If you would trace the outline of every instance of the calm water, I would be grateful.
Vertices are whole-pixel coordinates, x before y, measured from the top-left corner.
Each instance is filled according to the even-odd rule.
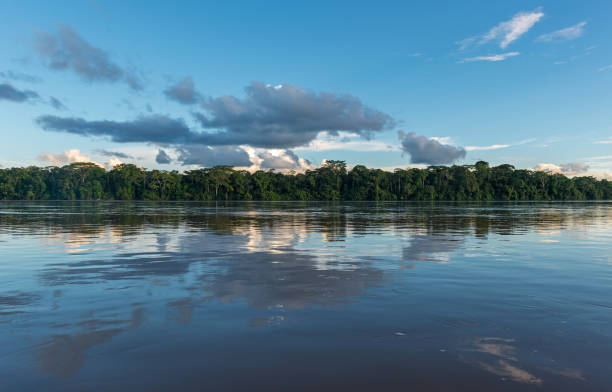
[[[365,203],[334,204],[266,203],[39,203],[0,203],[0,391],[166,390],[247,391],[341,390],[354,391],[495,391],[612,391],[612,203],[451,203],[433,204]]]

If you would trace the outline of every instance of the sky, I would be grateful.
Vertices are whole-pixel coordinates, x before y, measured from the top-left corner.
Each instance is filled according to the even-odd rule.
[[[118,163],[132,163],[149,169],[182,170],[225,164],[247,169],[310,170],[331,159],[389,170],[432,165],[471,164],[483,159],[493,165],[508,163],[518,168],[612,178],[612,1],[489,1],[367,2],[351,1],[267,2],[49,1],[0,1],[0,134],[0,166],[61,165],[79,161],[93,161],[109,168]]]

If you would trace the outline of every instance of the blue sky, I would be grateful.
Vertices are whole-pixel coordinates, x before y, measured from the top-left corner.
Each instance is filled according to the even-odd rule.
[[[388,168],[437,164],[469,164],[482,159],[494,164],[509,163],[521,168],[537,168],[573,174],[612,175],[612,2],[545,1],[317,2],[222,2],[86,1],[38,2],[2,1],[0,32],[0,129],[6,141],[0,145],[0,166],[63,164],[78,160],[92,160],[106,165],[122,161],[150,168],[182,170],[216,164],[297,170],[318,165],[325,159],[341,159],[352,165]]]

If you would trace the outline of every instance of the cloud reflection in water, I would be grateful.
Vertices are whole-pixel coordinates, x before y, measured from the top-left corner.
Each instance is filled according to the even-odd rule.
[[[293,344],[314,348],[330,356],[342,347],[348,351],[368,348],[372,360],[384,361],[383,353],[410,361],[418,354],[411,345],[420,344],[439,352],[439,342],[447,340],[446,356],[471,336],[493,336],[491,321],[511,323],[512,312],[534,309],[532,287],[519,287],[519,279],[506,279],[506,273],[517,273],[516,267],[528,254],[518,247],[522,236],[544,247],[552,245],[538,240],[574,233],[573,241],[591,241],[587,229],[601,236],[612,221],[612,213],[600,204],[589,208],[525,206],[499,205],[363,204],[326,205],[222,203],[70,203],[6,204],[0,219],[0,240],[20,250],[10,254],[29,268],[19,290],[0,290],[0,320],[16,340],[1,340],[15,353],[33,353],[39,371],[63,378],[78,379],[95,364],[124,354],[122,344],[159,344],[165,350],[208,361],[234,346],[236,356],[245,355],[241,350],[269,350],[269,354]],[[586,383],[590,379],[570,361],[553,365],[532,359],[517,343],[523,341],[519,335],[516,339],[474,338],[461,355],[471,367],[525,386],[549,386],[557,377]],[[494,268],[484,262],[505,249],[514,249],[515,255]],[[406,331],[388,347],[380,336],[392,331]],[[211,348],[216,336],[233,338],[221,347]],[[550,280],[538,270],[530,270],[540,278],[539,284],[558,284]],[[467,264],[486,267],[485,274]],[[461,249],[470,249],[469,264]],[[439,320],[470,320],[458,323]],[[403,269],[407,261],[414,269]],[[516,295],[507,299],[499,293]],[[593,303],[605,303],[600,297]]]

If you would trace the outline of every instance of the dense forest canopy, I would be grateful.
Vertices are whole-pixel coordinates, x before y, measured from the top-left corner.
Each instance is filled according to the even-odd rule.
[[[357,165],[348,171],[344,161],[328,161],[322,167],[302,173],[284,174],[272,171],[238,171],[228,166],[219,166],[182,172],[174,171],[146,170],[131,164],[121,164],[108,171],[92,163],[76,163],[61,167],[36,167],[0,169],[0,200],[267,200],[382,200],[397,201],[422,200],[612,200],[612,182],[588,177],[569,178],[563,175],[527,170],[518,170],[508,164],[491,167],[487,162],[479,161],[475,165],[433,166],[423,169],[397,169],[393,172]]]

